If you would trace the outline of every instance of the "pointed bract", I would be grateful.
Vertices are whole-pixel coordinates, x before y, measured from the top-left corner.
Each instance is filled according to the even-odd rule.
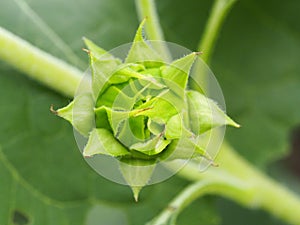
[[[131,189],[133,193],[134,199],[137,203],[138,202],[139,194],[142,189],[142,187],[135,186],[137,187],[133,186],[132,185]]]
[[[108,52],[107,52],[103,49],[99,47],[91,41],[85,38],[85,40],[84,38],[85,43],[89,49],[89,53],[90,63],[92,75],[92,87],[94,98],[97,99],[102,89],[117,67],[117,66],[121,64],[121,60],[116,58]]]
[[[129,165],[128,162],[120,162],[119,167],[122,174],[126,182],[131,188],[134,194],[134,197],[137,201],[139,193],[144,186],[147,185],[154,171],[155,167],[155,165],[149,165],[149,163],[145,161],[137,160],[131,160]]]
[[[215,102],[198,92],[194,91],[187,91],[187,99],[189,108],[189,112],[190,124],[192,131],[196,134],[202,133],[214,128],[225,125],[230,125],[236,127],[240,126],[235,122],[222,111]]]
[[[85,44],[90,52],[89,53],[94,55],[94,56],[98,58],[105,54],[107,54],[107,51],[103,49],[90,40],[85,37],[83,37],[83,40]]]
[[[133,42],[126,59],[125,62],[126,63],[147,62],[154,62],[154,66],[157,62],[158,64],[163,63],[162,57],[144,40],[143,35],[143,28],[145,23],[144,19],[139,26],[137,31]]]
[[[99,154],[107,155],[115,157],[122,156],[130,154],[129,153],[125,147],[117,141],[114,137],[108,130],[104,129],[93,129],[91,133],[90,134],[88,142],[84,149],[83,154],[86,157],[90,157],[94,155]]]
[[[62,108],[57,110],[56,112],[55,110],[55,114],[63,118],[69,122],[73,125],[73,114],[74,100],[71,102],[66,106]]]
[[[94,125],[94,108],[93,110],[94,105],[93,96],[92,98],[91,94],[86,93],[76,96],[75,98],[70,104],[65,107],[58,110],[57,111],[57,115],[69,121],[73,126],[76,130],[84,136],[87,137],[89,133]]]
[[[195,52],[192,53],[174,61],[169,65],[168,66],[164,66],[161,70],[162,77],[164,78],[164,81],[170,89],[176,93],[181,97],[183,97],[184,93],[184,91],[186,88],[188,80],[188,75],[191,68],[198,54]]]

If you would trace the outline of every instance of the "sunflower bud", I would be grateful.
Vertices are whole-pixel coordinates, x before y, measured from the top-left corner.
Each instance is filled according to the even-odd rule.
[[[67,106],[61,109],[57,110],[57,114],[70,122],[78,132],[87,137],[88,141],[83,151],[84,157],[91,157],[95,155],[104,155],[113,157],[119,161],[119,168],[127,184],[131,186],[136,199],[141,188],[146,185],[151,177],[157,163],[161,161],[168,161],[178,159],[186,160],[190,158],[209,157],[205,150],[198,141],[198,136],[216,127],[226,125],[239,126],[228,117],[213,101],[202,94],[188,87],[189,75],[192,66],[198,55],[196,51],[169,63],[145,41],[142,35],[144,20],[138,29],[132,45],[124,62],[97,46],[89,40],[85,39],[89,54],[92,77],[92,93],[79,95]],[[78,105],[78,109],[74,110],[74,104]]]

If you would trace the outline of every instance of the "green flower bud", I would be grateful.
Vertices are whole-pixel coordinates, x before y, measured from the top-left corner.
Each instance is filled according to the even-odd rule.
[[[136,200],[140,189],[147,184],[158,162],[179,159],[186,160],[200,157],[211,160],[205,149],[199,141],[198,137],[216,127],[226,125],[239,126],[222,111],[216,104],[201,93],[188,88],[189,73],[198,53],[194,52],[174,61],[169,63],[145,41],[142,35],[144,20],[139,27],[130,50],[124,62],[97,46],[88,39],[84,39],[89,50],[90,64],[92,75],[92,94],[79,94],[67,107],[57,110],[57,114],[69,121],[80,134],[89,138],[83,152],[84,157],[91,157],[97,154],[113,157],[120,161],[119,168],[127,184],[131,186]],[[73,105],[78,105],[75,111]]]

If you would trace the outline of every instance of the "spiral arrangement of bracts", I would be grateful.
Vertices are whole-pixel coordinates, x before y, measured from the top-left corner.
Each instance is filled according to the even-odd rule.
[[[57,114],[71,122],[75,129],[83,135],[89,138],[83,152],[84,157],[91,157],[95,155],[107,155],[115,158],[120,161],[120,169],[126,182],[132,187],[136,198],[140,190],[150,178],[157,162],[179,159],[185,160],[202,157],[211,160],[205,148],[201,143],[206,141],[199,138],[202,134],[220,126],[226,125],[239,126],[222,111],[215,102],[208,98],[202,93],[189,87],[189,73],[198,54],[194,52],[174,61],[169,62],[152,46],[143,39],[142,31],[145,20],[139,27],[131,47],[124,62],[97,46],[89,40],[85,39],[88,50],[92,75],[92,90],[90,94],[78,95],[67,107],[57,110]]]

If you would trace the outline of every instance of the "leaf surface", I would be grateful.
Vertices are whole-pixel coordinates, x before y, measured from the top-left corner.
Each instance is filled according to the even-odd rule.
[[[0,124],[0,224],[6,224],[13,225],[27,222],[32,225],[50,224],[75,225],[93,225],[96,218],[98,225],[104,225],[116,223],[121,221],[129,225],[141,225],[153,218],[187,183],[179,178],[173,178],[163,184],[144,188],[140,195],[138,204],[135,204],[129,187],[114,183],[103,178],[92,170],[84,160],[74,140],[72,127],[65,121],[52,114],[49,109],[52,103],[55,109],[68,104],[70,100],[64,98],[30,80],[23,74],[19,73],[0,62]],[[26,2],[78,56],[82,61],[86,62],[86,69],[88,65],[88,56],[80,49],[85,47],[81,37],[87,37],[108,50],[120,44],[131,41],[138,23],[136,16],[133,2],[117,1],[101,1],[91,0],[88,5],[84,0],[75,1],[61,0],[42,1],[32,0]],[[0,2],[0,25],[60,58],[68,60],[61,50],[49,40],[48,36],[43,33],[18,7],[14,1],[4,0]],[[102,125],[107,129],[107,123]],[[199,204],[205,203],[204,199]]]

